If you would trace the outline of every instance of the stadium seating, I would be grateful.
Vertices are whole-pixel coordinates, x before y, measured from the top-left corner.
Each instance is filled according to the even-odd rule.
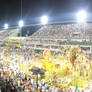
[[[92,30],[91,32],[92,28],[92,26],[91,28],[92,24],[88,23],[89,24],[60,24],[46,25],[42,27],[33,34],[32,37],[40,37],[49,38],[47,37],[52,38],[59,39],[57,38],[61,39],[64,38],[69,39],[67,38],[78,39],[84,39],[92,36]]]
[[[17,37],[17,33],[15,33],[19,31],[19,29],[9,29],[7,30],[1,30],[0,33],[0,40],[4,40],[7,39],[12,36],[16,35]]]

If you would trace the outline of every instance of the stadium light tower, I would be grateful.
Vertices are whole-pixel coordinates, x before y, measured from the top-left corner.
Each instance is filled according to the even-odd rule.
[[[8,24],[4,24],[4,29],[8,29]]]
[[[19,22],[19,26],[21,29],[24,25],[24,24],[23,20],[20,20]]]
[[[46,16],[42,16],[41,19],[41,23],[44,25],[48,23],[48,17]]]
[[[86,14],[87,16],[86,11],[82,11],[84,10],[80,11],[79,11],[77,15],[77,18],[78,22],[85,22],[86,20]]]

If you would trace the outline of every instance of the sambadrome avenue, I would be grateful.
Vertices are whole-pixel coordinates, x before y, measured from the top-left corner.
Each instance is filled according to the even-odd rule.
[[[66,14],[62,11],[60,16],[59,17],[58,13],[54,15],[53,21],[51,21],[52,17],[53,16],[50,16],[52,9],[56,8],[53,6],[55,8],[50,8],[50,12],[45,13],[41,13],[40,11],[42,6],[39,5],[41,0],[36,1],[34,0],[34,1],[30,0],[28,5],[24,4],[28,1],[26,0],[19,0],[20,8],[20,17],[18,22],[16,18],[16,25],[14,25],[8,18],[8,20],[2,27],[1,23],[3,23],[1,17],[0,18],[0,71],[0,92],[92,92],[92,21],[91,17],[89,20],[88,12],[87,9],[84,9],[76,10],[76,17],[68,14],[67,16],[75,17],[75,19],[68,19],[62,15]],[[14,8],[12,0],[6,0],[7,2],[5,8],[7,7],[7,11],[11,11],[10,7]],[[30,12],[35,14],[33,18],[31,15],[29,20],[25,19],[29,13],[27,11],[27,10],[30,5]],[[44,12],[44,8],[49,7],[49,1],[43,0],[42,0],[44,5],[43,6],[43,10]],[[15,13],[14,14],[10,13],[12,21],[12,16],[15,18],[16,15],[17,17],[18,5],[16,5],[17,9],[14,9]],[[53,0],[54,4],[52,4],[62,10],[60,5],[57,0]],[[65,1],[61,0],[63,6],[61,7],[65,7],[65,3],[69,4]],[[1,12],[4,11],[6,12],[5,15],[8,16],[8,12],[7,13],[4,9],[0,9]],[[34,13],[36,9],[38,10],[37,15]],[[34,18],[34,17],[39,15],[40,14],[42,14],[42,16]],[[7,19],[1,15],[2,17],[4,19]],[[74,0],[70,0],[71,3],[71,1],[75,2]],[[17,0],[15,4],[18,4]],[[34,19],[36,21],[32,23]],[[72,12],[67,12],[67,14],[70,13]],[[30,1],[33,3],[31,5]],[[73,10],[73,8],[68,9]],[[60,20],[55,20],[58,18]],[[72,7],[76,7],[74,6],[71,5]],[[32,8],[31,7],[35,7],[34,9]],[[39,22],[35,22],[37,21],[41,21]]]

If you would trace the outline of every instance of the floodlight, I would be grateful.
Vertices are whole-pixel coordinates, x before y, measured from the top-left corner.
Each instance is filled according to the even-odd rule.
[[[8,24],[4,24],[4,29],[8,29]]]
[[[46,16],[42,16],[41,19],[41,23],[44,25],[48,23],[48,17]]]
[[[24,24],[23,20],[20,20],[19,23],[19,27],[23,27],[24,25]]]
[[[85,22],[86,20],[86,11],[82,11],[84,10],[80,11],[79,11],[77,15],[77,18],[78,22]]]

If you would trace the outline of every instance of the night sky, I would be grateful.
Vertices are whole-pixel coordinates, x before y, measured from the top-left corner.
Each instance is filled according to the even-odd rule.
[[[50,20],[50,21],[67,20],[69,19],[70,20],[75,18],[76,12],[78,12],[80,10],[86,10],[88,13],[90,15],[92,11],[92,0],[23,0],[23,20],[25,21],[25,25],[26,24],[36,23],[40,21],[40,17],[43,15],[48,15]],[[21,13],[20,14],[21,8],[20,9],[21,5],[20,7],[21,3],[21,0],[0,0],[0,26],[3,26],[4,23],[9,23],[9,25],[14,26],[12,25],[17,25],[18,20],[19,21]]]

